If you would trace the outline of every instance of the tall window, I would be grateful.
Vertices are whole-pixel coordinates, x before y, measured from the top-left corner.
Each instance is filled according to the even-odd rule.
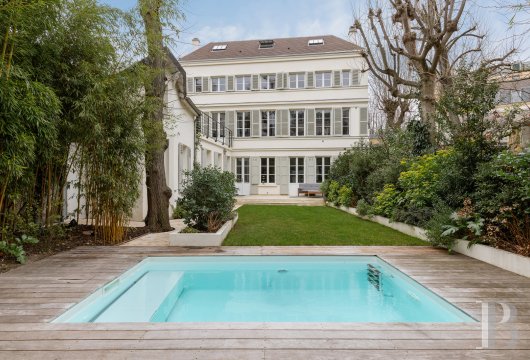
[[[304,136],[304,110],[290,110],[290,136]]]
[[[275,89],[276,81],[276,75],[272,74],[267,74],[269,75],[261,75],[260,80],[261,78],[261,86],[260,88],[264,90],[269,89]]]
[[[222,92],[226,91],[226,78],[224,77],[214,77],[211,79],[212,83],[212,92]]]
[[[290,158],[290,183],[304,183],[304,158],[302,157],[298,157],[294,158]]]
[[[328,178],[331,162],[331,158],[329,157],[317,157],[316,160],[316,179],[317,183],[321,183],[326,180],[327,176]]]
[[[212,114],[212,123],[211,127],[212,137],[215,138],[220,137],[224,137],[225,127],[225,113],[223,112],[215,112],[213,113]]]
[[[275,158],[261,158],[261,183],[275,183]]]
[[[249,158],[236,158],[236,182],[241,183],[249,183]]]
[[[331,110],[327,109],[329,110],[316,110],[316,135],[331,135]]]
[[[318,87],[331,87],[331,73],[330,71],[328,72],[317,72],[315,75],[315,86]]]
[[[250,137],[251,129],[251,122],[250,118],[251,114],[250,112],[236,112],[237,128],[237,137]]]
[[[262,136],[275,136],[275,111],[263,111],[261,112],[262,124]]]
[[[349,70],[343,70],[341,74],[342,82],[342,86],[347,87],[345,86],[350,86],[351,80],[351,74]]]
[[[289,74],[289,86],[291,89],[298,88],[304,88],[305,86],[305,73],[299,73],[295,74]]]
[[[251,88],[251,76],[236,76],[236,90],[239,91],[243,91],[250,90]]]
[[[350,109],[348,108],[343,108],[342,111],[342,135],[349,135],[350,117]]]
[[[196,77],[195,79],[194,77],[195,92],[202,92],[202,78],[198,77]]]

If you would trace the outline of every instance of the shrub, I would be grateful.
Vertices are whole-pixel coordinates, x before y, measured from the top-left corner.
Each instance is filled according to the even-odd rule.
[[[445,247],[451,251],[457,239],[461,239],[470,241],[470,246],[480,241],[483,233],[484,221],[474,210],[470,199],[466,199],[463,208],[456,212],[446,205],[438,205],[435,213],[432,219],[426,225],[428,239],[435,245]]]
[[[341,205],[346,207],[350,207],[352,204],[353,197],[353,193],[352,189],[344,185],[339,189],[338,193],[337,202]]]
[[[34,244],[39,241],[35,238],[30,236],[24,235],[19,236],[21,237],[16,237],[11,241],[9,242],[5,240],[0,242],[0,252],[13,257],[20,263],[23,264],[26,262],[26,254],[24,246],[28,244]]]
[[[358,214],[362,216],[364,216],[369,215],[371,211],[371,207],[370,206],[364,199],[360,199],[357,203],[357,205],[356,209]]]
[[[361,146],[352,148],[341,154],[337,157],[331,166],[330,170],[329,179],[338,182],[339,187],[345,185],[352,190],[352,195],[354,199],[369,199],[373,192],[368,186],[368,178],[371,173],[380,168],[387,155],[382,146],[362,145]]]
[[[424,226],[432,217],[434,213],[434,208],[425,206],[418,206],[414,204],[406,204],[396,207],[393,212],[391,218],[393,221],[402,222],[412,225],[419,226]]]
[[[370,208],[373,214],[387,217],[391,218],[395,208],[398,204],[400,198],[400,194],[395,185],[391,184],[386,184],[381,192],[376,194],[373,206]]]
[[[454,210],[446,205],[440,203],[436,208],[430,220],[426,223],[425,228],[427,237],[433,246],[439,246],[447,249],[451,252],[457,239],[446,232],[446,226],[452,222],[452,215],[454,212]]]
[[[217,231],[216,225],[221,225],[232,217],[232,211],[235,204],[235,196],[237,192],[235,185],[235,179],[234,174],[211,167],[201,168],[197,167],[192,170],[185,173],[186,177],[183,184],[182,197],[181,201],[185,216],[184,221],[186,225],[193,227],[201,231]]]
[[[199,233],[200,231],[192,227],[186,226],[188,227],[183,228],[180,232],[181,233]]]
[[[403,190],[402,193],[403,203],[413,205],[417,207],[433,207],[438,198],[448,194],[442,194],[443,184],[445,180],[444,171],[451,165],[453,150],[441,150],[435,153],[418,157],[408,162],[408,169],[400,174],[398,182],[399,187]]]
[[[173,219],[181,219],[185,217],[185,213],[184,208],[183,208],[181,199],[177,199],[174,206],[172,206],[173,208],[173,214],[172,212]]]
[[[338,200],[340,185],[337,181],[333,180],[332,179],[329,183],[328,190],[326,196],[327,201],[335,205],[339,204]]]
[[[506,151],[501,153],[490,162],[481,165],[475,178],[477,185],[477,189],[473,195],[476,212],[485,218],[486,230],[485,238],[492,245],[530,257],[530,151],[517,154]]]

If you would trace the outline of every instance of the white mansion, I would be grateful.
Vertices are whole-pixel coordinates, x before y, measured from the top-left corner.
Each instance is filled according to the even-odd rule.
[[[300,183],[318,184],[324,181],[336,156],[368,136],[368,93],[367,78],[361,71],[363,63],[359,47],[346,40],[327,35],[323,36],[208,43],[178,60],[168,51],[170,65],[167,75],[166,108],[168,120],[168,148],[165,155],[166,182],[174,194],[169,203],[174,204],[178,197],[185,171],[191,169],[194,162],[204,166],[212,165],[235,173],[240,195],[259,194],[278,194],[296,196]],[[143,221],[147,212],[146,186],[143,181],[140,196],[134,209],[132,220]],[[84,198],[78,205],[76,187],[68,188],[65,213],[72,214],[80,204],[84,210]],[[68,180],[74,182],[78,174],[70,173]]]
[[[170,66],[167,75],[166,108],[168,118],[174,119],[166,129],[169,141],[165,157],[167,183],[174,193],[170,203],[174,204],[179,194],[185,171],[191,169],[194,162],[204,166],[212,165],[235,173],[240,195],[259,194],[280,194],[296,196],[299,183],[315,184],[324,181],[335,156],[368,136],[367,108],[368,104],[368,89],[366,76],[361,73],[363,66],[360,48],[348,41],[332,36],[315,36],[294,38],[209,43],[178,60],[168,51]],[[131,219],[142,221],[147,213],[146,186],[144,182]],[[67,190],[66,213],[71,215],[80,204],[84,210],[84,199],[77,203],[77,190],[73,187]],[[68,180],[75,181],[77,174],[71,173]]]
[[[360,48],[348,41],[330,35],[322,36],[261,40],[238,41],[206,44],[179,60],[186,72],[186,92],[203,114],[198,125],[204,138],[208,138],[207,145],[198,150],[196,161],[204,165],[215,165],[235,173],[240,194],[282,194],[297,195],[298,183],[319,183],[324,180],[334,157],[368,135],[367,107],[368,101],[367,78],[360,72],[363,62],[359,52]],[[217,150],[209,146],[211,142],[226,145]]]

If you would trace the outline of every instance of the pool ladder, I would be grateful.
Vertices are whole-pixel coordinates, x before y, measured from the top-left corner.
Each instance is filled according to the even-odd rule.
[[[377,268],[370,264],[368,264],[367,267],[367,278],[370,283],[377,289],[375,290],[381,291],[382,284],[381,277],[382,279],[382,275],[381,273]]]

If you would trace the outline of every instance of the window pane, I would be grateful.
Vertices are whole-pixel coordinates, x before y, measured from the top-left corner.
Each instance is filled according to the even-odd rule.
[[[275,113],[276,112],[273,111],[269,112],[269,136],[275,136]]]
[[[249,76],[247,76],[243,79],[245,80],[244,89],[246,90],[250,90],[251,88],[251,77]]]
[[[348,71],[343,71],[342,74],[342,86],[349,86],[350,84],[350,72]]]

